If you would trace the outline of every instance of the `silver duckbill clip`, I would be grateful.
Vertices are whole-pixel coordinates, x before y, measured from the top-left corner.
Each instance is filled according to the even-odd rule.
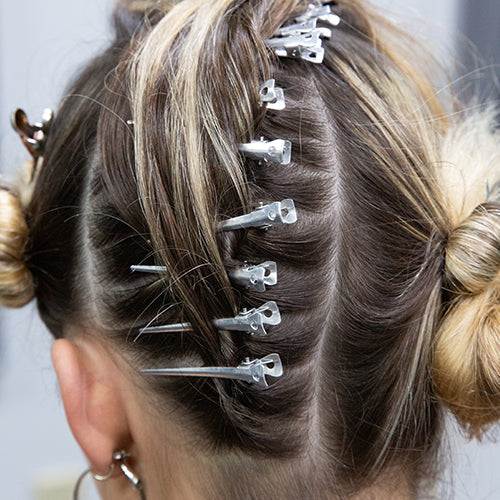
[[[291,144],[290,140],[278,139],[269,142],[262,139],[260,140],[255,140],[249,143],[238,144],[238,149],[241,154],[246,157],[252,159],[266,162],[277,163],[283,165],[289,164],[291,160]]]
[[[331,5],[315,5],[311,3],[308,7],[307,11],[301,15],[298,16],[294,19],[298,22],[305,22],[312,19],[318,19],[327,23],[333,26],[339,26],[341,19],[338,15],[331,13]]]
[[[269,286],[277,284],[277,267],[275,262],[271,261],[267,261],[258,265],[246,265],[243,267],[230,270],[228,274],[233,283],[260,292],[265,292],[267,284]]]
[[[183,368],[151,369],[141,370],[140,373],[145,375],[168,376],[186,376],[209,377],[240,380],[263,387],[269,387],[265,376],[280,377],[283,373],[283,368],[281,360],[278,354],[274,353],[266,356],[260,359],[251,360],[247,357],[238,367],[201,367]]]
[[[218,230],[222,232],[248,228],[255,228],[266,229],[275,226],[280,226],[284,224],[291,224],[297,222],[297,216],[295,207],[292,199],[286,199],[280,202],[274,202],[268,205],[259,206],[256,210],[250,213],[225,220],[219,223]]]
[[[267,105],[267,109],[278,110],[282,110],[286,107],[283,89],[275,86],[275,79],[270,79],[265,82],[260,88],[260,107],[265,103]]]
[[[258,265],[246,265],[240,268],[232,269],[228,271],[229,278],[236,284],[254,290],[262,292],[266,290],[266,285],[270,286],[277,283],[277,267],[275,262],[268,261]],[[147,273],[165,273],[167,270],[166,266],[131,265],[130,270]]]
[[[255,308],[248,311],[244,310],[234,318],[225,318],[212,320],[214,325],[218,330],[241,331],[252,335],[263,336],[267,335],[264,325],[278,325],[281,321],[281,316],[277,305],[275,301],[270,301],[257,308]],[[157,326],[142,328],[134,341],[137,341],[143,334],[177,333],[193,331],[191,323],[179,323],[175,324]]]
[[[329,38],[333,35],[331,29],[324,27],[317,27],[318,17],[312,17],[290,25],[285,26],[277,30],[277,36],[284,36],[299,35],[311,33],[319,33],[322,38]]]
[[[281,28],[277,32],[273,38],[266,40],[267,46],[274,50],[275,54],[280,57],[285,57],[300,58],[313,63],[322,63],[324,58],[324,49],[322,46],[322,39],[331,37],[332,33],[331,29],[317,26],[318,20],[324,21],[332,26],[337,26],[341,20],[339,16],[332,14],[330,5],[315,4],[310,3],[306,12],[294,18],[295,23]]]

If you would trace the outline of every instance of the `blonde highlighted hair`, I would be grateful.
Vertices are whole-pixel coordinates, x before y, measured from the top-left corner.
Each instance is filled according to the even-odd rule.
[[[500,324],[500,198],[497,191],[500,180],[500,132],[494,128],[494,114],[490,112],[473,114],[450,130],[442,143],[443,164],[440,172],[446,206],[453,228],[447,245],[443,288],[448,297],[445,313],[435,339],[434,379],[437,392],[455,414],[463,427],[472,436],[480,437],[489,424],[498,421],[500,402],[500,373],[499,368]]]

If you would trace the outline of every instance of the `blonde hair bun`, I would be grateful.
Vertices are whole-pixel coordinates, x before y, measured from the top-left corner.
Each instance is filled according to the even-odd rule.
[[[19,199],[11,192],[5,189],[0,189],[0,304],[9,307],[22,307],[34,298],[34,285],[31,273],[26,266],[24,258],[24,252],[28,237],[28,228]]]
[[[487,426],[500,418],[500,203],[491,203],[480,204],[470,216],[455,229],[449,239],[446,255],[444,290],[450,294],[450,304],[438,331],[435,347],[434,376],[437,392],[456,416],[459,422],[471,437],[480,437]]]

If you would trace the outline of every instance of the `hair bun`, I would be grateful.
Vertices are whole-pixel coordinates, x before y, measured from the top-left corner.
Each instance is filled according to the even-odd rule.
[[[446,279],[458,293],[469,294],[477,294],[486,290],[498,277],[500,269],[500,204],[491,202],[479,205],[469,217],[454,230],[449,239],[446,256]]]
[[[9,307],[22,307],[34,298],[34,289],[33,278],[24,261],[24,252],[28,236],[28,229],[19,199],[12,193],[5,189],[0,189],[0,304]]]
[[[460,423],[472,436],[480,437],[486,426],[500,418],[500,203],[486,203],[478,206],[470,216],[456,228],[450,236],[447,249],[444,288],[451,293],[451,302],[438,331],[435,347],[434,376],[437,392],[454,413]]]

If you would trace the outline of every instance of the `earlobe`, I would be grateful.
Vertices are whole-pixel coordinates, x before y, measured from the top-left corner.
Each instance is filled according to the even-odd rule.
[[[52,346],[52,360],[57,376],[68,423],[75,438],[90,462],[95,473],[104,474],[109,470],[112,454],[118,449],[127,449],[131,445],[125,406],[121,398],[122,393],[116,375],[116,367],[111,359],[106,359],[107,353],[91,344],[81,342],[77,344],[65,339],[57,339]]]

